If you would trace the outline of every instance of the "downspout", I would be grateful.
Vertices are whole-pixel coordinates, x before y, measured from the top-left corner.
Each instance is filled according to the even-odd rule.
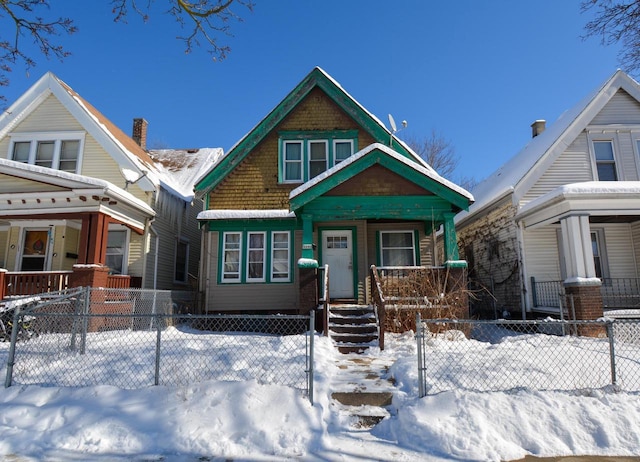
[[[159,234],[157,233],[152,225],[149,226],[150,231],[155,237],[154,261],[153,282],[152,290],[153,288],[154,292],[157,288],[157,274],[158,266],[159,244]]]
[[[146,279],[148,271],[147,272],[148,256],[148,251],[146,250],[150,248],[150,238],[151,226],[155,219],[156,218],[147,218],[145,226],[145,238],[143,256],[142,275],[142,281],[141,285],[143,289],[146,284]]]
[[[526,321],[526,299],[527,301],[526,293],[530,292],[531,288],[526,278],[526,270],[525,253],[523,248],[524,238],[524,226],[521,220],[517,225],[516,233],[518,246],[518,251],[520,255],[520,274],[521,282],[524,286],[525,290],[521,290],[520,299],[521,297],[521,311],[522,319]]]

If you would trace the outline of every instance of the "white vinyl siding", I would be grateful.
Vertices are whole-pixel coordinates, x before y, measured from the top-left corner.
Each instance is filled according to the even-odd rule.
[[[621,124],[640,124],[640,103],[623,90],[621,88],[594,118],[591,123],[594,125]]]
[[[608,224],[599,226],[604,232],[604,242],[607,260],[608,270],[608,277],[613,278],[622,278],[637,277],[637,267],[634,249],[632,247],[632,232],[630,224]],[[592,225],[592,229],[597,229],[596,225]]]
[[[524,238],[525,245],[524,247],[526,267],[526,274],[530,277],[535,277],[537,281],[558,281],[562,279],[560,272],[560,257],[558,235],[558,226],[539,229],[525,231]]]

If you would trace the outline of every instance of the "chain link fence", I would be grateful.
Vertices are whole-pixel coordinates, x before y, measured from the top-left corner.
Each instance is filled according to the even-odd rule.
[[[184,385],[208,380],[225,381],[239,381],[254,380],[260,383],[280,384],[303,390],[313,400],[313,346],[314,316],[270,315],[193,315],[184,313],[184,299],[169,291],[156,291],[140,289],[106,289],[84,288],[43,298],[39,296],[12,302],[11,335],[4,344],[0,341],[0,358],[5,351],[7,364],[5,386],[16,384],[35,384],[45,386],[82,386],[109,385],[130,389],[158,385]]]
[[[521,321],[503,320],[491,321],[436,319],[421,320],[418,314],[417,321],[418,379],[420,396],[452,390],[487,391],[507,391],[521,388],[543,390],[585,390],[601,388],[613,385],[617,390],[640,391],[640,320],[566,321]]]

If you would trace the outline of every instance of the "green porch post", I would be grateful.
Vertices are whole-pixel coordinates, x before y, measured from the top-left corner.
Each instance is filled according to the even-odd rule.
[[[299,262],[299,266],[310,267],[317,267],[317,263],[314,259],[313,239],[313,219],[312,215],[308,214],[304,214],[301,216],[303,224],[302,255],[302,262],[304,263]],[[314,261],[314,265],[309,264],[313,259]]]
[[[442,214],[444,215],[444,246],[445,262],[459,261],[459,255],[458,250],[457,239],[454,222],[454,218],[455,214],[451,212]]]

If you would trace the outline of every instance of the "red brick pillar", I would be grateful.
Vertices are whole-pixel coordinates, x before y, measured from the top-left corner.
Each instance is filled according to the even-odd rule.
[[[299,300],[299,308],[300,314],[307,314],[311,310],[317,308],[319,302],[317,278],[317,268],[309,267],[298,267],[300,299]]]
[[[102,265],[74,265],[69,284],[70,287],[107,287],[107,283],[109,268]]]
[[[81,287],[106,288],[109,268],[102,265],[74,265],[69,284],[70,287]],[[89,311],[93,314],[100,314],[104,311],[106,296],[106,291],[100,290],[92,290],[89,305]],[[88,327],[89,332],[97,331],[104,322],[104,318],[91,318]]]
[[[601,292],[601,286],[600,281],[591,283],[591,280],[589,284],[581,284],[565,283],[566,305],[569,310],[569,316],[572,317],[575,310],[575,320],[595,320],[603,317],[603,304]],[[603,336],[605,333],[604,329],[599,327],[591,327],[581,326],[578,330],[580,335],[596,337]]]

